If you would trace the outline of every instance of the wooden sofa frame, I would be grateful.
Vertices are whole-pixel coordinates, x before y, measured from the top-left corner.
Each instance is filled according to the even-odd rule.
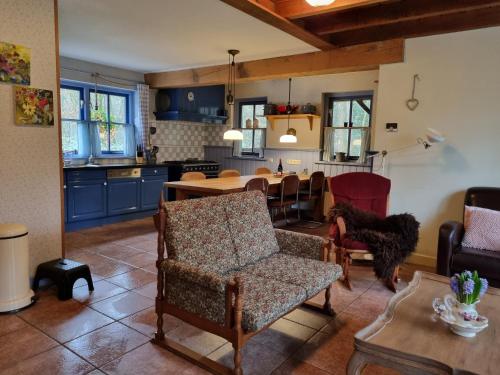
[[[166,227],[166,212],[162,201],[160,201],[159,212],[154,215],[155,226],[158,231],[158,257],[156,264],[158,270],[157,287],[157,294],[155,306],[157,317],[157,331],[151,342],[172,352],[214,374],[226,374],[243,375],[241,350],[247,341],[256,334],[268,328],[274,321],[257,331],[253,332],[245,332],[242,327],[242,317],[244,294],[244,285],[241,278],[236,276],[234,281],[226,283],[225,300],[225,321],[223,326],[171,304],[167,303],[164,272],[161,268],[166,248],[164,235]],[[234,351],[234,369],[231,369],[195,352],[188,348],[165,337],[163,329],[163,316],[166,312],[194,326],[223,338],[232,343]],[[331,284],[325,290],[325,303],[320,305],[309,302],[302,305],[331,316],[336,316],[330,302]],[[330,246],[324,246],[323,252],[327,251],[326,260],[332,262],[333,256]],[[283,317],[279,316],[275,321]]]

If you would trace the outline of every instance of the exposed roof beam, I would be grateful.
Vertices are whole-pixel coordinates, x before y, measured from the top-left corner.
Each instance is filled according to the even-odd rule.
[[[330,40],[335,44],[344,46],[362,43],[366,43],[384,40],[391,38],[408,38],[469,30],[500,25],[500,5],[492,5],[473,11],[465,11],[448,14],[403,21],[396,23],[392,23],[334,33],[330,35]]]
[[[323,35],[384,25],[401,23],[430,17],[445,16],[461,12],[471,12],[491,7],[493,5],[500,5],[500,0],[442,0],[438,1],[432,0],[409,0],[402,2],[381,4],[373,7],[353,10],[334,14],[328,14],[309,18],[304,20],[307,29],[313,33]]]
[[[404,58],[404,41],[400,39],[334,49],[327,51],[317,52],[266,59],[237,63],[236,76],[236,82],[242,82],[289,77],[337,73],[378,69],[379,65],[384,64],[403,62]],[[226,83],[228,74],[227,65],[216,66],[176,71],[145,74],[145,82],[154,88],[205,86]]]
[[[309,5],[305,0],[274,0],[274,11],[283,17],[290,19],[296,19],[311,16],[334,12],[341,11],[353,8],[357,8],[367,6],[380,4],[390,2],[395,0],[337,0],[333,3],[327,6],[314,7]]]
[[[284,17],[273,11],[272,6],[268,1],[258,0],[220,0],[223,2],[266,23],[283,31],[321,50],[327,50],[333,48],[334,46],[324,39],[308,31],[292,22]],[[266,7],[266,5],[271,7],[271,8]]]

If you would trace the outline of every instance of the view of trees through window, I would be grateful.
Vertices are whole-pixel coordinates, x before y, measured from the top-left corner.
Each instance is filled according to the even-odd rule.
[[[81,90],[62,87],[61,90],[61,101],[62,133],[62,148],[64,153],[69,154],[77,154],[79,148],[78,125],[78,120],[82,120],[82,113],[81,109],[82,103],[82,95]]]
[[[264,115],[264,109],[265,101],[246,101],[239,104],[239,127],[242,128],[243,137],[242,146],[242,152],[250,154],[258,154],[260,149],[264,148],[265,140],[265,128],[267,128],[267,119]]]
[[[115,94],[97,92],[97,110],[96,107],[96,96],[95,92],[90,92],[90,101],[91,105],[90,116],[91,121],[95,121],[99,122],[98,128],[101,152],[116,153],[123,153],[125,146],[125,132],[123,127],[127,122],[127,96]]]

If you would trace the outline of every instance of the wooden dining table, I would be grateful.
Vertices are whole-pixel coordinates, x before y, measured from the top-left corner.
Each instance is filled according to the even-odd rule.
[[[166,182],[164,187],[173,188],[176,190],[176,200],[181,200],[186,199],[191,196],[197,196],[202,197],[234,193],[244,191],[245,185],[248,181],[254,178],[266,178],[269,183],[269,193],[272,194],[278,193],[282,177],[281,177],[270,174],[268,175],[249,175],[236,177],[214,178],[201,180],[187,181],[182,181]],[[307,186],[310,176],[308,175],[299,174],[298,177],[299,177],[301,186]]]

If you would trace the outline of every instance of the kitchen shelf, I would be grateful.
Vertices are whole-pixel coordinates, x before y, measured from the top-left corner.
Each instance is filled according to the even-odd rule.
[[[291,119],[308,119],[309,123],[310,129],[312,132],[314,119],[319,119],[320,117],[319,115],[311,114],[284,114],[282,115],[266,115],[266,117],[269,121],[271,126],[271,129],[274,130],[274,122],[275,120],[279,120],[288,119],[289,116],[290,118]]]

